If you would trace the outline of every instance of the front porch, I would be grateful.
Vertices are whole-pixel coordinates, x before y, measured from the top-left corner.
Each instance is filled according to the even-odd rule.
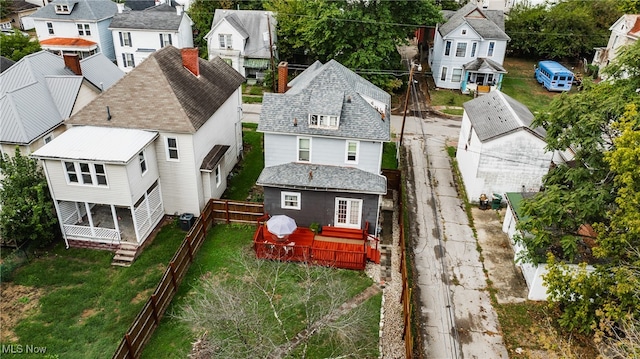
[[[380,251],[378,238],[372,236],[367,233],[367,229],[363,230],[332,227],[323,227],[321,234],[317,234],[307,228],[299,227],[290,235],[281,239],[269,233],[264,224],[260,224],[254,235],[254,248],[257,258],[284,261],[306,262],[312,264],[346,269],[363,270],[367,261],[380,263]]]
[[[464,65],[464,77],[460,89],[463,94],[468,94],[472,92],[477,95],[485,94],[495,90],[500,90],[502,85],[503,75],[507,73],[503,66],[491,60],[483,58],[478,58]]]

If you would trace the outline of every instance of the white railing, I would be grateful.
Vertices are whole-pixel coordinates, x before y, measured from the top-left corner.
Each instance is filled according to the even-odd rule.
[[[66,238],[77,239],[86,239],[97,242],[108,243],[119,243],[121,239],[120,237],[120,233],[114,229],[105,228],[99,227],[93,227],[93,233],[91,227],[85,226],[72,225],[64,224],[63,226]]]

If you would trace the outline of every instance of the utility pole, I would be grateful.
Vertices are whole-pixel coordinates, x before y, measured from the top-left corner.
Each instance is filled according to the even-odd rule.
[[[266,13],[267,19],[269,38],[270,60],[271,64],[272,80],[273,91],[277,93],[276,76],[276,71],[273,53],[273,46],[271,30],[270,23],[270,15],[268,12]]]
[[[414,70],[416,66],[412,61],[410,67],[409,81],[405,100],[404,109],[403,119],[402,122],[400,138],[399,142],[399,146],[402,146],[403,141],[403,137],[405,125],[406,118],[411,90],[413,85],[413,76]],[[417,67],[419,72],[423,69],[421,67],[418,63]]]

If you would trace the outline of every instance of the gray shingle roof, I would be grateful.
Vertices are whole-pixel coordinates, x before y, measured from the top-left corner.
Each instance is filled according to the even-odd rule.
[[[48,19],[68,21],[73,20],[100,20],[112,17],[117,13],[117,6],[115,2],[110,0],[76,0],[72,1],[60,0],[54,0],[54,1],[41,8],[31,15],[31,17],[41,19]],[[71,4],[76,3],[70,14],[57,14],[55,11],[55,4]]]
[[[447,22],[439,26],[438,30],[443,38],[465,22],[477,32],[481,36],[485,39],[506,40],[510,40],[509,36],[504,31],[504,16],[501,10],[480,10],[475,3],[470,2],[452,15]]]
[[[539,127],[532,129],[531,124],[535,117],[526,106],[515,100],[502,92],[496,90],[463,104],[464,110],[468,116],[477,135],[482,142],[488,141],[496,138],[516,131],[523,130],[527,131],[535,135],[544,140],[545,132],[543,128]]]
[[[78,76],[66,67],[62,58],[46,51],[42,51],[26,56],[12,66],[0,75],[0,140],[5,143],[28,144],[59,125],[62,121],[70,116],[84,78],[98,87],[101,78],[104,82],[102,88],[106,89],[114,82],[123,77],[124,73],[101,53],[96,54],[80,61],[83,76]]]
[[[258,130],[264,132],[326,136],[367,140],[390,141],[390,95],[337,62],[332,60],[323,65],[317,62],[311,66],[290,83],[291,87],[285,94],[264,94]],[[332,129],[310,128],[308,124],[308,114],[330,115],[337,111],[340,113],[339,129]],[[360,95],[382,102],[386,108],[383,116]],[[291,126],[296,118],[298,126]]]
[[[177,15],[176,9],[167,4],[164,4],[141,11],[132,11],[115,14],[109,26],[110,29],[134,29],[157,30],[170,30],[177,31],[184,16],[188,16],[184,12],[180,15]]]
[[[269,32],[269,24],[271,28],[272,43],[277,43],[276,28],[277,21],[272,12],[267,11],[249,10],[234,10],[216,9],[212,23],[211,29],[212,31],[225,17],[233,27],[237,29],[242,36],[246,38],[244,53],[244,57],[255,58],[270,58],[271,54],[268,37],[265,42],[264,33]],[[211,30],[205,37],[211,36]],[[269,21],[266,20],[268,15]]]
[[[210,61],[199,59],[200,76],[196,77],[182,65],[181,51],[173,46],[167,46],[153,53],[139,65],[109,89],[68,120],[72,124],[78,124],[156,130],[178,133],[193,133],[199,129],[242,84],[245,78],[217,56]],[[109,107],[112,118],[107,122],[106,107]]]
[[[0,56],[0,73],[3,72],[14,64],[15,64],[15,61],[12,60],[3,56]]]
[[[383,194],[386,193],[386,177],[351,167],[344,167],[312,164],[290,163],[281,165],[273,166],[264,168],[257,181],[256,184],[269,187],[291,188],[322,191],[332,191]]]
[[[507,73],[506,69],[502,66],[496,62],[490,59],[484,58],[477,58],[462,66],[464,69],[470,71],[493,73],[497,72],[502,73]]]

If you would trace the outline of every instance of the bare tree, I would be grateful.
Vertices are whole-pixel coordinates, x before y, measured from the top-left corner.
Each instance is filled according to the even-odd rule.
[[[203,278],[188,304],[181,309],[178,318],[200,333],[206,333],[195,343],[192,358],[222,357],[227,358],[284,358],[290,355],[305,358],[312,338],[322,337],[324,349],[328,347],[335,349],[329,356],[344,358],[361,358],[372,353],[371,348],[377,348],[378,337],[369,338],[364,326],[366,312],[358,304],[366,299],[350,298],[349,289],[345,281],[339,279],[340,272],[335,269],[304,264],[284,263],[255,259],[253,253],[244,253],[237,261],[241,274],[208,275]],[[201,348],[202,357],[195,352],[196,347]],[[362,342],[369,343],[363,347]]]

